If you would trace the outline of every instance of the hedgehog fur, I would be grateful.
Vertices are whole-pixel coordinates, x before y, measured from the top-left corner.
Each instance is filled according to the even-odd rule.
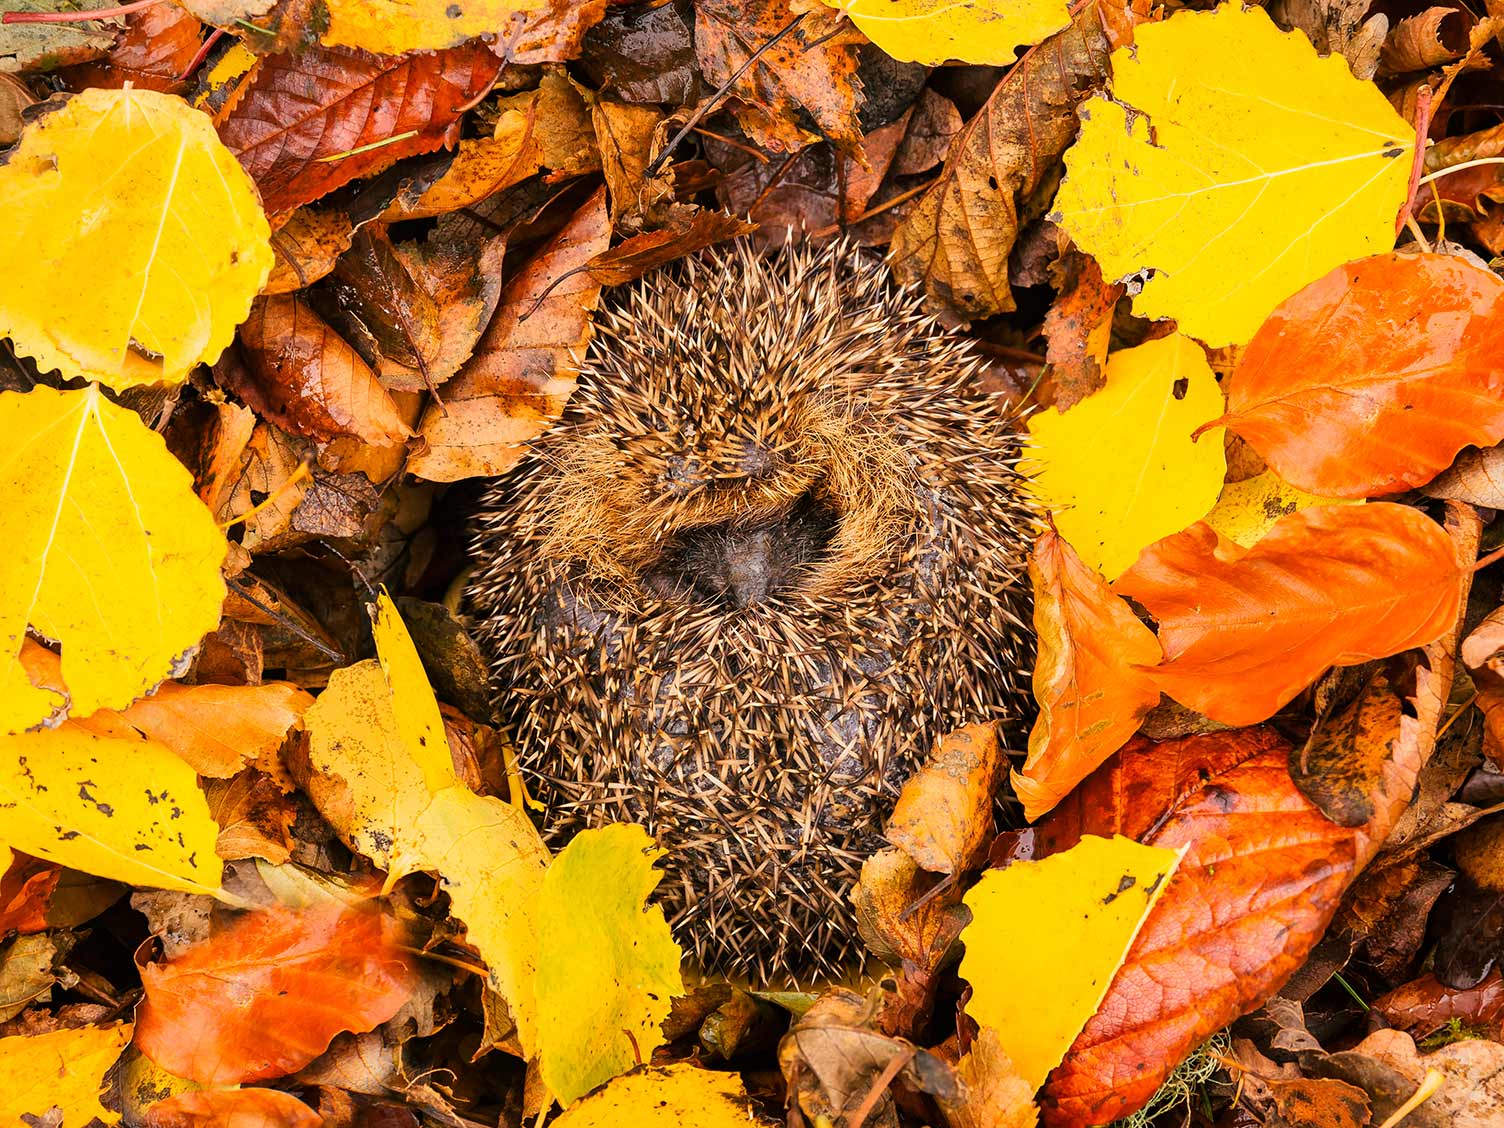
[[[601,314],[568,412],[483,500],[473,546],[477,566],[466,597],[521,759],[546,807],[553,841],[614,820],[643,823],[666,849],[659,895],[678,939],[704,972],[802,983],[844,972],[861,957],[850,891],[902,784],[943,734],[970,721],[1017,719],[1031,653],[1023,562],[1034,519],[1017,471],[1016,417],[976,387],[980,363],[967,341],[942,329],[874,256],[841,242],[760,253],[743,244],[684,260],[614,294]]]

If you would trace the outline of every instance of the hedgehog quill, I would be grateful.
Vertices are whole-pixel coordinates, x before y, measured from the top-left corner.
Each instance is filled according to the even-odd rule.
[[[861,958],[850,891],[902,784],[943,734],[971,721],[1018,718],[1031,652],[1024,560],[1035,520],[1017,468],[1017,419],[975,385],[981,362],[968,342],[927,317],[874,256],[839,243],[761,254],[742,245],[675,264],[614,295],[598,322],[571,408],[516,469],[489,490],[476,528],[469,608],[522,762],[547,808],[546,829],[555,841],[609,821],[641,822],[668,850],[660,897],[679,940],[703,971],[795,983],[838,974]]]

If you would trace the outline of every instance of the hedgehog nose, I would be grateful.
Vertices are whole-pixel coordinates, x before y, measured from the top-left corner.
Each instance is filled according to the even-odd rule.
[[[759,529],[731,540],[725,547],[723,579],[730,597],[738,608],[745,608],[768,599],[777,585],[779,574],[776,540],[769,529]]]

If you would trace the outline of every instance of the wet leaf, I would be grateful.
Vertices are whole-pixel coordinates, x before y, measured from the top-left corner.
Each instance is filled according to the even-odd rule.
[[[1045,410],[1030,416],[1026,471],[1034,476],[1030,486],[1052,514],[1057,530],[1086,565],[1113,579],[1133,564],[1143,548],[1201,518],[1214,505],[1226,467],[1220,436],[1213,431],[1193,440],[1193,433],[1222,412],[1222,397],[1201,348],[1188,338],[1173,334],[1115,354],[1108,361],[1105,387],[1065,411]]]
[[[120,708],[174,672],[203,635],[217,625],[225,589],[218,569],[225,552],[225,539],[193,492],[189,475],[134,413],[111,404],[96,388],[64,393],[41,387],[24,394],[0,393],[0,428],[10,447],[0,458],[0,537],[9,548],[0,563],[0,731],[16,731],[68,713],[83,717],[102,707]],[[27,625],[61,644],[66,692],[34,688],[19,663]]]
[[[1496,275],[1453,256],[1396,254],[1368,258],[1341,266],[1285,301],[1254,335],[1229,383],[1227,415],[1218,421],[1245,439],[1284,480],[1304,490],[1331,497],[1362,498],[1422,485],[1448,466],[1463,446],[1488,446],[1504,438],[1504,379],[1496,360],[1504,346],[1504,284]]]
[[[101,1099],[106,1074],[131,1039],[132,1025],[123,1023],[110,1026],[67,1029],[39,1035],[0,1038],[0,1118],[7,1124],[24,1125],[23,1115],[45,1123],[49,1109],[60,1108],[65,1126],[86,1125],[93,1117],[106,1124],[118,1123],[119,1115],[102,1106]]]
[[[1065,0],[1031,0],[1027,3],[1003,3],[993,0],[821,0],[845,14],[872,42],[897,59],[934,65],[955,61],[1002,67],[1014,61],[1016,47],[1036,44],[1070,24],[1070,17]]]
[[[156,1102],[147,1109],[144,1119],[145,1128],[320,1128],[326,1122],[312,1108],[289,1093],[263,1088],[228,1090],[203,1090],[181,1093]]]
[[[145,998],[137,1010],[136,1042],[149,1057],[172,1073],[204,1084],[225,1085],[278,1077],[297,1070],[323,1052],[337,1032],[370,1030],[396,1013],[414,989],[415,976],[383,916],[331,902],[298,912],[280,908],[254,911],[172,960],[142,967]]]
[[[194,16],[178,5],[164,3],[136,12],[127,18],[125,31],[103,59],[96,63],[69,68],[64,74],[72,87],[123,87],[127,82],[138,88],[177,94],[185,84],[180,79],[199,51],[202,26]]]
[[[1341,57],[1318,58],[1305,37],[1278,31],[1261,9],[1228,4],[1209,12],[1181,11],[1163,22],[1138,28],[1133,46],[1113,53],[1111,98],[1095,97],[1083,107],[1081,137],[1066,155],[1067,175],[1055,203],[1059,223],[1081,248],[1098,259],[1109,281],[1153,269],[1132,307],[1142,317],[1176,319],[1180,331],[1214,345],[1245,343],[1282,299],[1342,263],[1392,247],[1396,216],[1406,196],[1414,134],[1375,87],[1356,82]]]
[[[44,371],[54,368],[122,388],[137,384],[182,381],[196,364],[219,357],[272,265],[268,225],[251,186],[204,116],[176,98],[149,90],[85,90],[27,127],[18,148],[0,168],[0,270],[8,281],[0,331]],[[81,295],[78,280],[87,278],[87,296]]]
[[[474,37],[493,34],[505,26],[515,14],[535,11],[544,0],[466,0],[460,5],[447,0],[326,0],[330,22],[320,41],[327,46],[357,48],[379,55],[401,56],[416,51],[432,51],[454,46]]]
[[[552,1122],[558,1128],[614,1128],[626,1122],[641,1128],[742,1128],[763,1124],[737,1073],[710,1071],[686,1062],[660,1066],[647,1066],[622,1074],[601,1089],[571,1106]]]
[[[981,858],[995,831],[990,807],[1006,767],[1006,759],[998,743],[995,726],[974,723],[944,737],[924,765],[907,780],[885,825],[885,837],[929,872],[960,875],[972,869]]]
[[[1158,636],[1167,660],[1152,673],[1160,689],[1182,703],[1227,724],[1250,724],[1271,716],[1330,665],[1352,665],[1433,641],[1455,623],[1463,578],[1451,542],[1441,527],[1416,510],[1384,502],[1361,506],[1321,506],[1284,516],[1251,550],[1220,542],[1212,528],[1202,523],[1152,546],[1115,586],[1117,592],[1139,601],[1159,622]]]

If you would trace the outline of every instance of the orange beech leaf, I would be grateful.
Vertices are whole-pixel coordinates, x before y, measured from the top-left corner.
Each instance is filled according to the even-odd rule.
[[[268,214],[286,213],[357,178],[371,176],[405,157],[437,149],[447,141],[462,112],[490,87],[503,62],[485,43],[477,40],[446,50],[383,57],[352,49],[309,47],[270,55],[260,60],[228,113],[218,123],[219,135],[256,182]]]
[[[1073,846],[1083,835],[1124,835],[1156,847],[1189,847],[1176,873],[1145,922],[1102,1002],[1042,1091],[1043,1123],[1060,1128],[1103,1123],[1131,1113],[1152,1095],[1176,1063],[1207,1036],[1271,996],[1300,965],[1323,933],[1359,863],[1358,831],[1337,827],[1295,789],[1286,773],[1290,747],[1272,730],[1257,728],[1191,736],[1158,744],[1138,736],[1067,797],[1034,832],[1035,857],[1052,854]]]
[[[417,977],[381,915],[328,903],[299,913],[279,907],[252,913],[173,960],[142,967],[145,998],[137,1010],[136,1043],[149,1058],[173,1074],[210,1086],[271,1079],[296,1071],[323,1052],[338,1032],[366,1032],[393,1016],[413,992]]]
[[[185,685],[169,681],[150,696],[139,699],[120,714],[120,718],[145,735],[169,747],[203,776],[226,779],[259,757],[276,751],[314,698],[304,690],[285,682],[272,682],[257,686]]]
[[[1038,537],[1028,565],[1035,595],[1034,624],[1040,647],[1033,674],[1035,697],[1041,710],[1030,735],[1028,757],[1021,772],[1013,772],[1012,783],[1030,821],[1036,820],[1133,735],[1142,717],[1159,701],[1160,693],[1151,676],[1139,667],[1154,666],[1161,658],[1159,642],[1096,570],[1087,567],[1067,543],[1052,530]]]
[[[1362,498],[1422,485],[1448,466],[1463,446],[1489,446],[1504,437],[1504,282],[1491,272],[1451,256],[1387,254],[1345,264],[1286,300],[1265,322],[1248,345],[1228,386],[1228,414],[1206,426],[1225,426],[1245,439],[1285,481],[1320,496]]]
[[[185,84],[180,77],[189,67],[199,52],[203,25],[194,15],[176,4],[159,4],[127,16],[125,31],[105,58],[97,62],[67,68],[62,76],[72,89],[91,87],[119,88],[129,83],[138,88],[177,94]]]
[[[0,874],[0,934],[44,932],[49,926],[47,914],[62,871],[61,867],[46,861],[0,848],[0,864],[8,860],[8,866]]]
[[[1260,541],[1246,551],[1222,539],[1204,522],[1152,544],[1114,586],[1115,592],[1139,601],[1157,620],[1166,662],[1152,672],[1158,688],[1180,702],[1226,724],[1247,725],[1270,717],[1331,665],[1352,665],[1432,642],[1454,623],[1465,576],[1446,532],[1420,511],[1395,504],[1378,503],[1361,506],[1319,506],[1283,516]]]
[[[145,1128],[321,1128],[324,1118],[290,1093],[260,1088],[232,1090],[197,1090],[180,1093],[152,1104],[145,1113]]]

